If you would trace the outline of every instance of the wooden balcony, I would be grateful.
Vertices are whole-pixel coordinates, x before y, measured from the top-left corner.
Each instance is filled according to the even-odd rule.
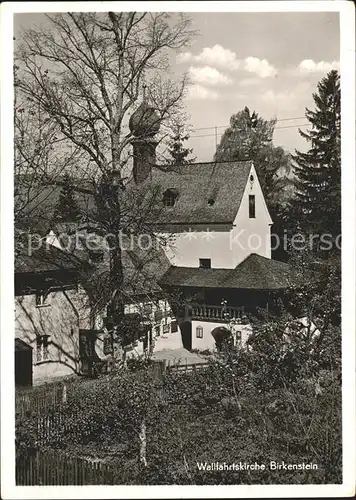
[[[213,321],[228,322],[234,319],[240,319],[244,314],[244,306],[216,306],[204,305],[198,306],[196,305],[191,307],[191,315],[192,319],[209,320]]]

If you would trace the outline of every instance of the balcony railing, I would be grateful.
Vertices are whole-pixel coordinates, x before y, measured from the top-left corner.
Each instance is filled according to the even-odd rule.
[[[216,306],[202,305],[200,306],[192,306],[192,319],[199,319],[216,320],[229,322],[229,321],[234,319],[238,319],[242,317],[244,313],[244,306]]]

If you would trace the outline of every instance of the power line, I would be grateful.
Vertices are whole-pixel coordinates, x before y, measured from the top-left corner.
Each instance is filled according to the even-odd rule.
[[[294,125],[292,125],[280,127],[275,127],[275,129],[273,130],[278,130],[292,128],[297,128],[307,126],[310,124],[308,123],[304,124]],[[195,138],[210,137],[214,137],[216,136],[215,132],[214,134],[192,135],[190,137],[190,139]],[[216,135],[222,136],[224,134],[220,133]],[[208,128],[212,129],[215,127],[210,127]],[[194,129],[197,130],[199,129]]]
[[[214,126],[195,128],[190,129],[189,132],[194,134],[195,131],[210,130],[214,130],[215,133],[206,135],[192,136],[190,137],[196,137],[215,136],[218,128],[219,129],[223,128],[225,129],[231,126],[230,125],[229,123],[228,125]],[[276,119],[276,123],[280,122],[297,120],[304,119],[305,119],[305,116],[301,116],[299,117],[291,117]],[[280,129],[287,128],[299,127],[308,125],[310,124],[296,124],[298,125],[294,125],[279,127],[275,127],[274,130]],[[126,124],[121,127],[126,129],[130,127]],[[218,135],[222,135],[220,132]]]
[[[213,126],[200,128],[196,128],[194,129],[195,131],[212,129],[217,128],[217,129],[222,128],[226,128],[230,126],[231,125],[223,125],[221,126]],[[285,118],[277,119],[277,123],[280,122],[285,121],[289,121],[301,119],[305,119],[305,116],[300,116],[302,117],[297,117]]]
[[[304,123],[306,124],[301,124],[285,126],[281,127],[275,127],[274,131],[275,130],[282,129],[293,128],[297,128],[301,127],[308,126],[311,124],[309,123]]]
[[[306,117],[304,116],[300,117],[288,118],[277,119],[277,122],[284,121],[288,121],[300,119],[304,119]]]
[[[218,133],[218,129],[224,128],[225,129],[231,126],[229,125],[222,125],[220,126],[214,126],[198,128],[194,128],[190,130],[193,135],[190,135],[190,139],[195,138],[211,137],[215,137],[216,140],[218,136],[223,136],[223,133]],[[274,130],[279,130],[291,128],[295,128],[304,127],[310,125],[309,123],[304,123],[306,124],[287,125],[279,127],[275,127]],[[305,119],[305,116],[301,116],[299,117],[290,117],[277,119],[276,122],[281,122]],[[205,130],[214,130],[214,133],[208,134],[194,135],[195,131],[202,131]],[[123,128],[128,128],[128,125],[124,125]]]

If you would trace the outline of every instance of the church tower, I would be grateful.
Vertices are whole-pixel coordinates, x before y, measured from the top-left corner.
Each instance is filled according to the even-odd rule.
[[[152,166],[156,164],[156,149],[158,142],[154,136],[159,132],[160,128],[161,119],[155,108],[149,105],[144,92],[143,102],[131,116],[129,122],[129,128],[135,139],[131,141],[133,148],[133,175],[135,183],[138,184],[149,178]]]

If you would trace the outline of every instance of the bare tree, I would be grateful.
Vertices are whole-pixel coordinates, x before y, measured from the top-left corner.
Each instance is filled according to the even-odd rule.
[[[58,124],[63,135],[83,150],[102,174],[108,177],[119,174],[126,159],[126,149],[133,139],[130,132],[124,134],[127,117],[138,99],[145,79],[149,77],[153,81],[150,87],[153,103],[162,120],[177,109],[185,89],[185,80],[173,81],[168,77],[169,64],[167,49],[179,49],[188,42],[192,33],[188,28],[190,22],[181,15],[178,20],[171,19],[171,15],[164,13],[125,13],[115,14],[111,12],[106,15],[88,13],[48,15],[52,25],[50,30],[38,29],[28,31],[23,38],[23,44],[19,52],[19,58],[22,62],[20,86],[23,92],[35,100],[46,114],[50,115]]]
[[[14,82],[15,88],[14,97],[14,211],[16,251],[24,245],[29,230],[36,228],[41,224],[43,228],[50,223],[48,208],[51,197],[57,188],[50,183],[54,179],[59,180],[66,171],[70,171],[78,160],[80,153],[79,148],[63,148],[64,141],[58,133],[58,128],[54,120],[44,114],[39,105],[31,97],[26,98],[18,87],[18,80],[17,75],[19,67],[15,64],[14,71]]]
[[[100,232],[108,235],[107,240],[110,250],[110,278],[106,288],[111,294],[110,300],[115,310],[122,310],[124,281],[120,236],[122,232],[139,234],[145,228],[151,227],[147,220],[158,196],[155,189],[151,197],[135,194],[139,203],[132,204],[132,195],[127,194],[125,173],[131,158],[130,146],[134,136],[127,126],[129,117],[139,100],[143,87],[149,87],[146,98],[155,109],[157,119],[160,124],[167,122],[175,113],[179,113],[186,86],[186,80],[184,76],[178,81],[169,74],[169,51],[176,51],[188,44],[193,34],[190,28],[190,20],[182,14],[154,13],[109,13],[70,13],[47,16],[51,26],[47,29],[39,28],[28,30],[24,35],[17,55],[19,63],[17,84],[23,96],[39,109],[49,126],[53,126],[59,140],[70,145],[81,153],[75,172],[71,172],[77,179],[75,190],[92,196],[95,203],[94,209],[88,210],[87,217],[98,225]],[[52,176],[53,183],[59,185],[61,180]],[[151,135],[146,126],[143,134]],[[83,183],[85,175],[89,183]]]

